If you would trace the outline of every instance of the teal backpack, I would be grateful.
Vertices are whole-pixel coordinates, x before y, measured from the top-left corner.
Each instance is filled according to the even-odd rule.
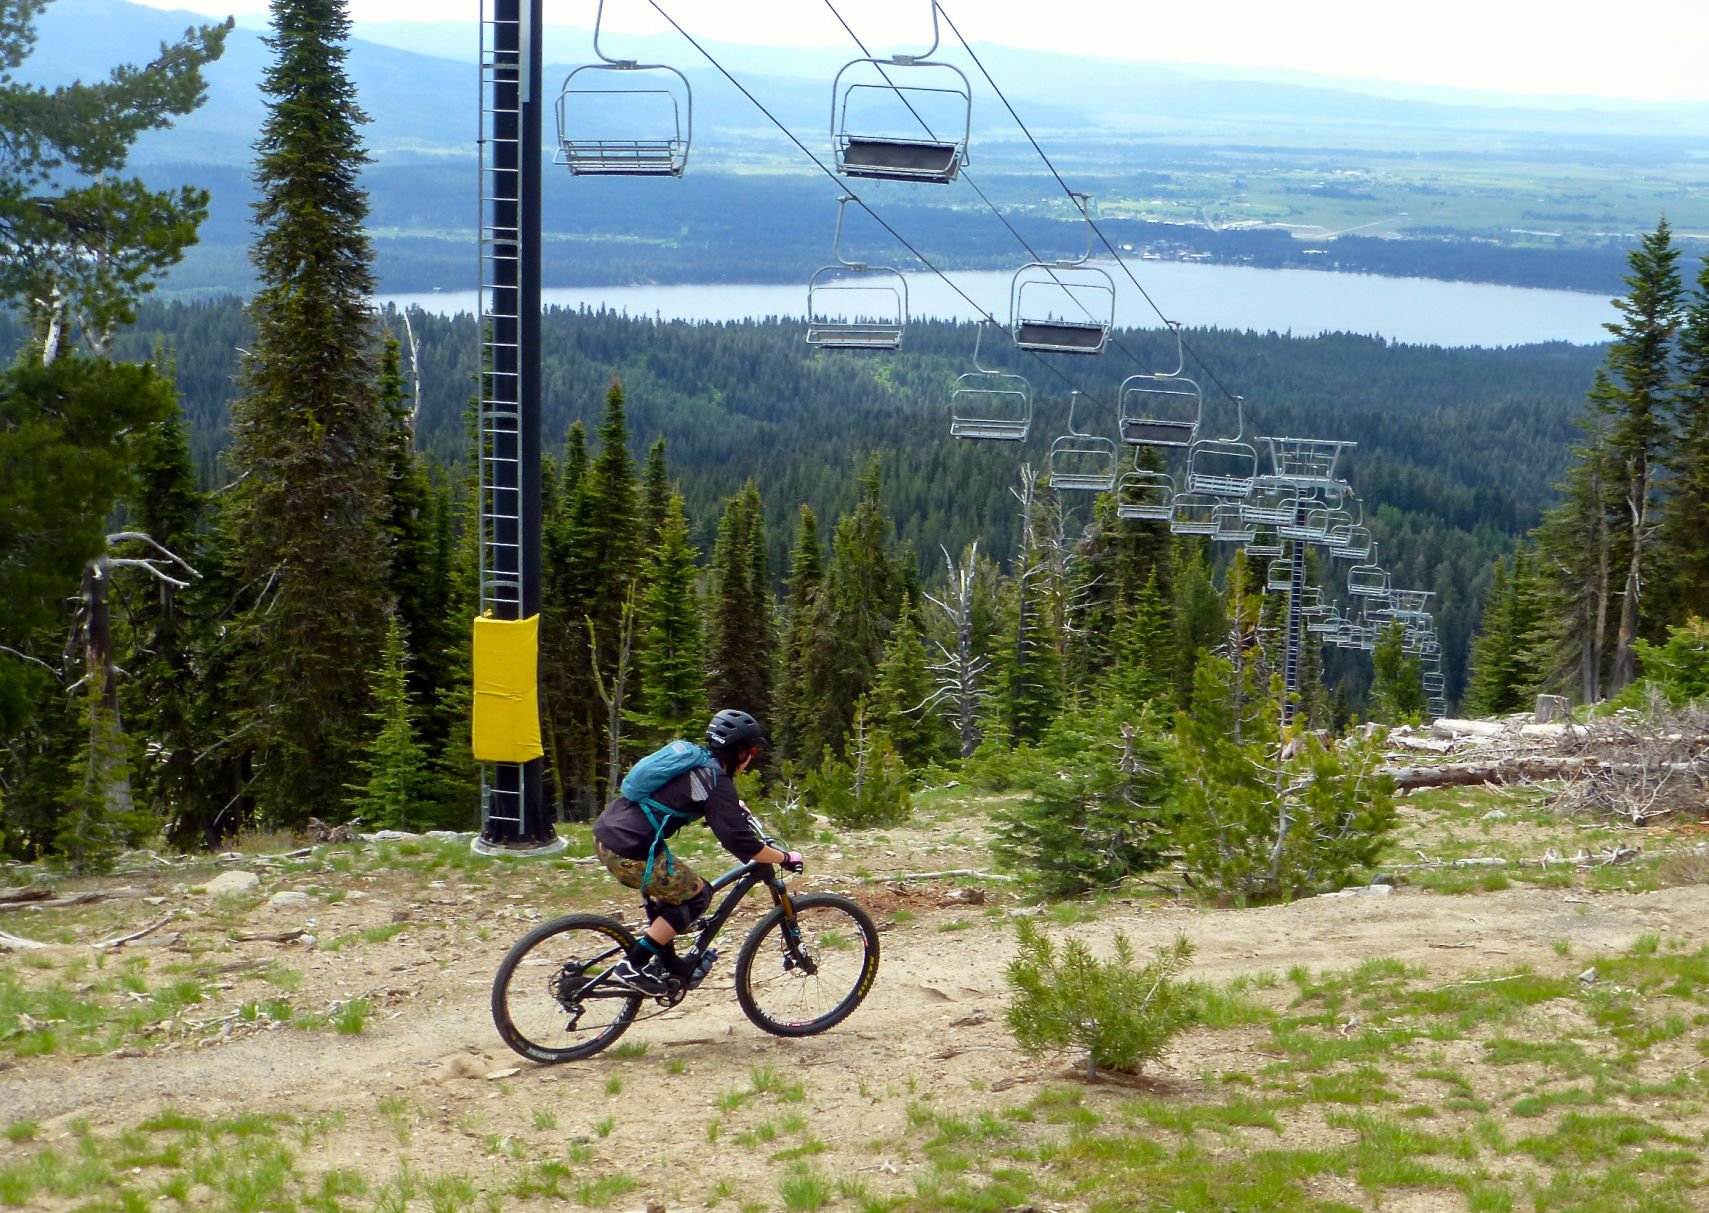
[[[643,889],[649,884],[656,856],[663,844],[664,829],[674,819],[685,822],[696,818],[696,814],[673,809],[652,799],[653,795],[672,779],[690,770],[707,767],[714,773],[714,784],[720,769],[716,761],[705,747],[683,740],[676,740],[638,761],[621,781],[620,792],[625,798],[639,806],[655,830],[642,880]],[[674,862],[667,848],[665,852],[667,873],[674,873]]]

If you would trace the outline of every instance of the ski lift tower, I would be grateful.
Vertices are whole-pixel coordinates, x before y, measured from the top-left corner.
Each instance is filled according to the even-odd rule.
[[[541,204],[543,163],[542,0],[480,0],[480,312],[481,370],[478,419],[480,595],[474,642],[474,755],[482,764],[482,829],[474,844],[476,851],[540,854],[562,850],[544,803],[539,698],[538,622],[541,605]],[[593,31],[594,62],[572,70],[557,97],[557,162],[575,175],[679,178],[685,169],[692,135],[692,98],[686,76],[672,67],[606,56],[600,44],[604,0],[598,0]]]
[[[480,18],[480,305],[481,371],[478,420],[480,564],[475,654],[476,714],[474,729],[476,757],[482,761],[482,830],[473,845],[477,851],[538,852],[562,848],[547,814],[543,796],[543,761],[539,742],[537,624],[541,603],[540,283],[542,140],[542,0],[482,0]]]
[[[1295,491],[1295,517],[1293,525],[1279,527],[1279,533],[1287,540],[1288,550],[1280,560],[1286,561],[1289,586],[1284,661],[1284,698],[1282,715],[1284,726],[1291,726],[1299,687],[1299,669],[1305,625],[1304,603],[1306,546],[1313,534],[1306,524],[1312,510],[1332,501],[1337,505],[1346,491],[1346,484],[1336,476],[1336,464],[1342,451],[1357,445],[1352,441],[1266,437],[1260,439],[1270,450],[1273,468],[1272,480]]]

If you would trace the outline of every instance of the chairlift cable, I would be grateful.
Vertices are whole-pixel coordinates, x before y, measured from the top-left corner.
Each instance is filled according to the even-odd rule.
[[[959,175],[1037,264],[1044,268],[1051,278],[1078,307],[1093,319],[1091,309],[1058,278],[1051,263],[1038,252],[977,184],[964,168]],[[824,0],[825,5],[862,53],[877,64],[872,52],[839,11],[833,0]],[[931,126],[902,92],[897,88],[897,97],[929,137],[934,139],[938,137]],[[1111,340],[1121,352],[1143,369],[1149,370],[1149,366],[1117,338],[1112,336]],[[877,65],[878,74],[895,90],[895,83],[881,65]]]
[[[1071,195],[1075,192],[1068,185],[961,31],[940,3],[936,8],[1027,139],[1064,192]],[[1168,325],[1168,317],[1138,279],[1109,239],[1088,215],[1088,221],[1106,250],[1161,320]],[[1218,389],[1231,401],[1239,399],[1221,380],[1215,371],[1190,344],[1185,348]]]
[[[974,309],[975,313],[1007,333],[1011,330],[983,307],[875,210],[828,167],[713,55],[666,11],[657,0],[648,0],[649,4],[680,34],[731,84],[759,110],[822,173],[837,186],[839,194],[845,194],[880,225],[887,233]],[[1041,362],[1073,391],[1079,391],[1079,386],[1056,366],[1035,353],[1031,356]]]

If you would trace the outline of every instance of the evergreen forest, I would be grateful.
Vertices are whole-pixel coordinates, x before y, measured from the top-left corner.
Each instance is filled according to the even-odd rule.
[[[337,0],[276,0],[255,173],[254,294],[248,299],[152,302],[148,290],[194,239],[207,195],[123,178],[129,140],[200,102],[199,68],[220,54],[223,25],[192,30],[145,69],[49,93],[0,80],[16,153],[0,163],[9,365],[0,392],[0,847],[93,870],[159,834],[179,848],[213,847],[251,828],[301,829],[312,818],[406,829],[478,827],[480,784],[469,737],[479,521],[471,467],[480,334],[474,318],[376,312],[359,104],[342,66],[349,21]],[[794,324],[672,324],[603,312],[549,312],[544,321],[545,471],[540,703],[549,802],[560,821],[588,820],[636,757],[735,705],[766,720],[774,743],[752,794],[861,826],[904,817],[911,787],[957,777],[1035,792],[1006,835],[1017,864],[1072,852],[1068,881],[1107,883],[1181,853],[1247,898],[1286,896],[1355,868],[1386,807],[1334,800],[1349,776],[1328,748],[1304,748],[1323,832],[1347,844],[1339,859],[1282,872],[1236,815],[1217,804],[1267,812],[1261,770],[1280,753],[1278,597],[1262,593],[1266,562],[1156,522],[1118,518],[1112,498],[1052,489],[1047,448],[1070,427],[1068,386],[1084,391],[1080,426],[1111,429],[1121,379],[1174,358],[1163,331],[1117,331],[1107,354],[1060,372],[987,350],[985,362],[1034,377],[1037,419],[1026,443],[960,443],[948,437],[947,398],[975,348],[971,324],[913,323],[897,355],[811,353]],[[1449,699],[1500,712],[1545,689],[1589,703],[1626,690],[1705,606],[1709,465],[1709,268],[1688,284],[1664,220],[1631,256],[1606,345],[1444,350],[1358,337],[1189,332],[1209,434],[1334,439],[1358,444],[1341,459],[1394,585],[1430,591]],[[1365,720],[1399,724],[1424,712],[1418,666],[1393,634],[1367,655],[1307,642],[1293,724],[1336,735]],[[23,60],[39,0],[0,27],[0,64]],[[1345,598],[1344,569],[1325,558],[1310,570],[1328,597]]]

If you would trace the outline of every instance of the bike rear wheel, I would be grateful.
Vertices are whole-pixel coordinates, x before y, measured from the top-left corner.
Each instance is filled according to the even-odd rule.
[[[778,1036],[799,1037],[820,1033],[838,1024],[856,1009],[869,991],[877,971],[880,953],[877,929],[860,904],[836,894],[814,893],[791,898],[794,916],[788,919],[780,906],[769,913],[750,932],[737,959],[734,974],[739,1005],[750,1020],[761,1029]]]
[[[630,931],[618,922],[597,915],[573,914],[540,925],[517,942],[501,962],[494,980],[491,1001],[494,1023],[507,1046],[534,1061],[550,1064],[590,1057],[613,1043],[634,1021],[642,996],[610,980],[605,973],[622,959],[636,940]]]

